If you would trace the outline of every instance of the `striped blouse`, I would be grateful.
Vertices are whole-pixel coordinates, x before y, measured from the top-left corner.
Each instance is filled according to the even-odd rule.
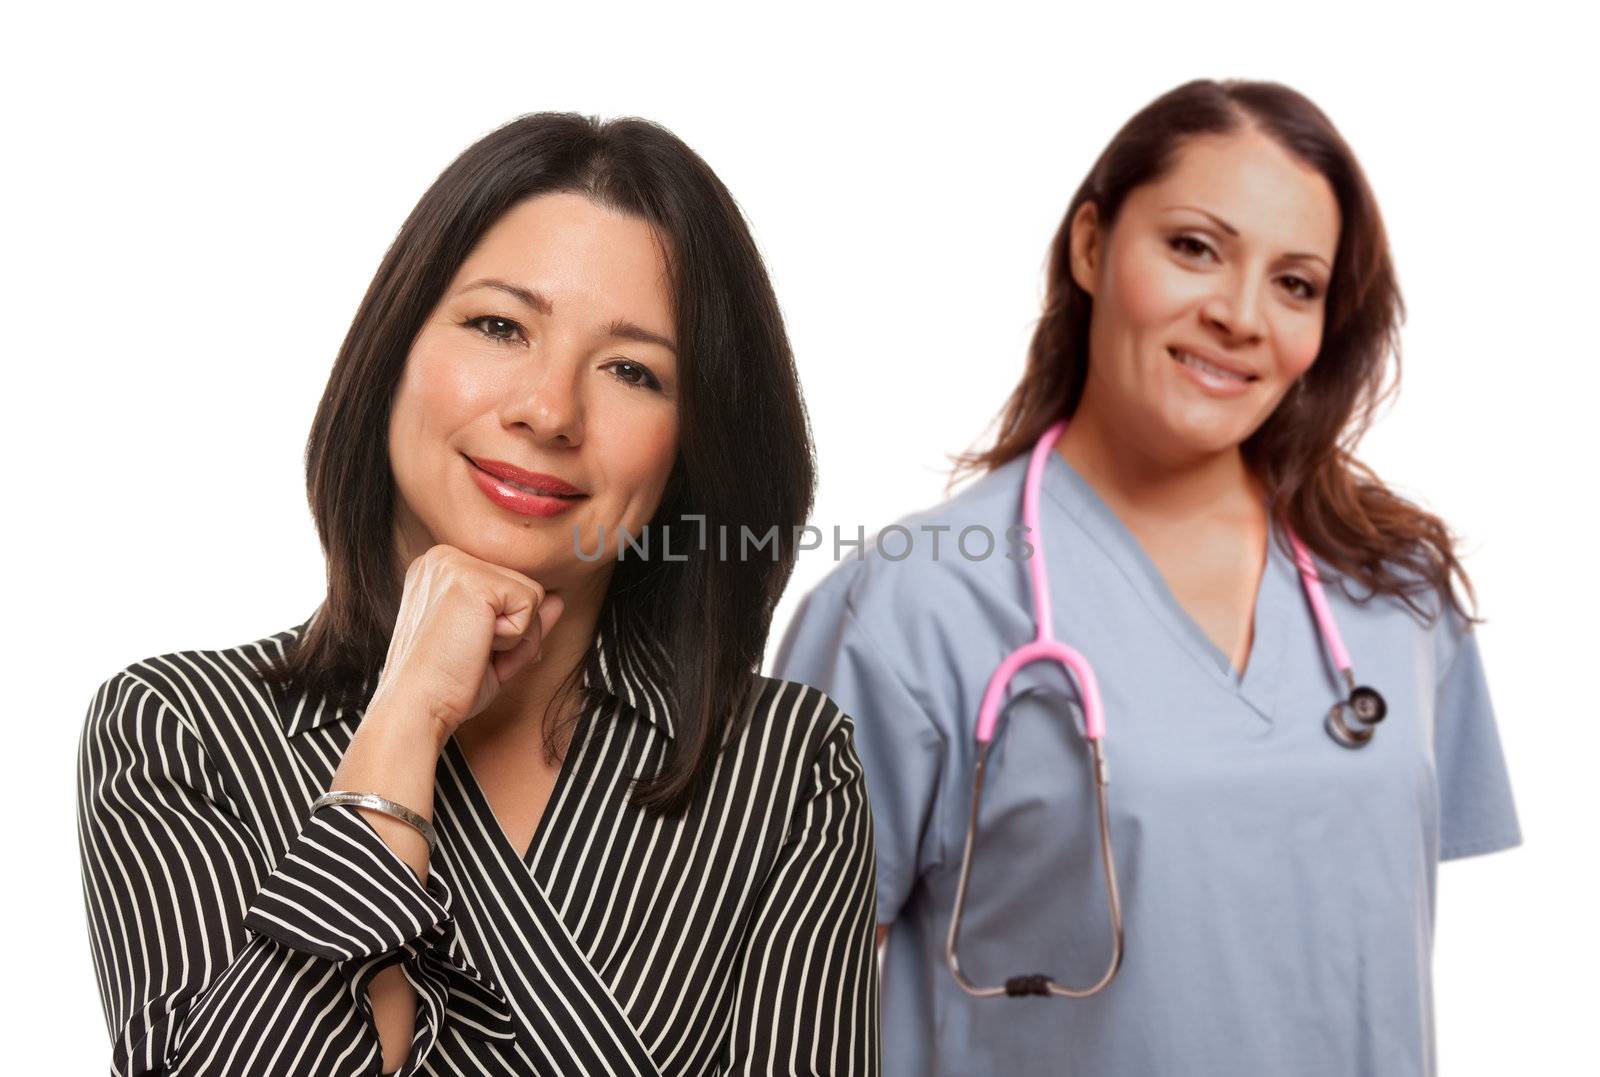
[[[730,739],[707,786],[682,817],[652,817],[629,802],[628,779],[652,772],[675,733],[658,652],[622,647],[614,628],[597,632],[607,702],[582,713],[539,828],[524,858],[501,829],[456,740],[448,740],[437,767],[433,820],[439,841],[424,885],[354,807],[308,808],[328,786],[362,714],[307,693],[290,698],[260,675],[261,663],[296,641],[311,621],[245,645],[165,654],[129,664],[96,689],[79,744],[78,828],[91,945],[116,1075],[378,1077],[383,1057],[365,988],[376,972],[398,961],[417,992],[416,1026],[400,1075],[603,1074],[878,1074],[880,1065],[871,818],[849,717],[817,689],[762,676],[749,722]]]

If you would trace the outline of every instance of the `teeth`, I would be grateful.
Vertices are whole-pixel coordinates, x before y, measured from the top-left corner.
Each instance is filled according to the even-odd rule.
[[[572,498],[580,495],[568,495],[535,488],[501,477],[479,467],[478,469],[492,476],[498,482],[506,486],[531,494],[538,496],[566,498]]]
[[[1191,354],[1177,349],[1169,349],[1170,353],[1181,362],[1211,375],[1241,381],[1250,381],[1249,376],[1236,373],[1217,366]]]
[[[507,485],[524,492],[540,496],[560,497],[564,496],[533,488],[510,480],[501,479],[500,481]]]

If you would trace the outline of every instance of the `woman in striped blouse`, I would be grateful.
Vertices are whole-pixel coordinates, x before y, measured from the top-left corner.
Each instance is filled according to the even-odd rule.
[[[243,645],[165,654],[129,664],[95,692],[79,749],[79,828],[91,942],[117,1074],[245,1075],[878,1073],[871,819],[849,719],[820,691],[755,673],[812,495],[811,445],[791,355],[767,275],[734,202],[704,162],[668,132],[648,122],[535,113],[491,132],[442,173],[405,222],[362,302],[333,370],[307,445],[308,491],[329,568],[327,597],[304,623]]]

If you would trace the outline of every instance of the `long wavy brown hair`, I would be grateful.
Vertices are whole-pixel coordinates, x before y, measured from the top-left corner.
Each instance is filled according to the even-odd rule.
[[[1252,126],[1327,179],[1337,198],[1342,226],[1329,288],[1323,339],[1315,362],[1241,448],[1246,463],[1267,491],[1272,518],[1287,522],[1313,552],[1368,593],[1396,596],[1431,623],[1447,603],[1473,621],[1456,589],[1456,580],[1474,607],[1477,599],[1456,553],[1456,539],[1441,519],[1389,490],[1353,450],[1370,425],[1376,409],[1399,388],[1399,333],[1404,307],[1377,202],[1353,154],[1324,113],[1302,94],[1275,82],[1201,79],[1183,84],[1156,99],[1127,121],[1106,146],[1071,200],[1050,250],[1045,305],[1030,345],[1025,373],[1003,410],[992,447],[955,456],[951,484],[970,471],[991,471],[1030,449],[1052,422],[1073,415],[1082,395],[1088,368],[1092,297],[1075,282],[1070,270],[1070,225],[1082,203],[1092,201],[1106,230],[1113,227],[1128,193],[1167,174],[1188,139],[1230,134]],[[1437,594],[1437,610],[1418,601],[1418,595]],[[1287,555],[1293,554],[1280,527],[1277,539]]]

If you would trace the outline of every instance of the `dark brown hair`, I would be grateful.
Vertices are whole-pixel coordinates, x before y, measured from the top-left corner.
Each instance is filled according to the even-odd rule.
[[[1240,447],[1246,462],[1268,493],[1273,518],[1287,522],[1313,552],[1372,594],[1393,594],[1430,621],[1448,604],[1468,615],[1452,584],[1456,578],[1475,603],[1470,582],[1455,553],[1455,539],[1442,520],[1389,490],[1353,453],[1379,405],[1399,387],[1399,333],[1405,311],[1377,203],[1353,154],[1325,114],[1304,96],[1280,83],[1200,79],[1178,86],[1141,109],[1112,138],[1073,197],[1051,246],[1044,309],[1031,343],[1024,376],[1005,406],[992,448],[957,456],[951,481],[974,469],[992,470],[1028,450],[1053,422],[1073,414],[1081,398],[1087,373],[1091,296],[1074,281],[1070,264],[1070,225],[1082,204],[1093,201],[1103,228],[1110,231],[1129,192],[1168,173],[1188,139],[1255,128],[1327,179],[1337,199],[1342,224],[1329,288],[1323,337],[1317,359],[1261,426]],[[1415,596],[1435,592],[1440,608],[1425,608]],[[1293,554],[1281,529],[1275,529],[1285,554]]]
[[[525,199],[550,192],[576,192],[650,223],[664,240],[672,287],[680,374],[678,455],[647,534],[691,514],[704,516],[703,533],[746,525],[759,535],[776,525],[778,540],[769,557],[718,559],[714,544],[655,559],[630,554],[616,562],[599,621],[617,625],[626,646],[644,636],[663,645],[676,729],[662,767],[633,790],[637,802],[657,811],[679,812],[712,769],[726,732],[744,710],[763,654],[773,612],[794,565],[794,534],[809,516],[814,486],[814,453],[791,350],[766,269],[735,201],[707,164],[667,129],[636,117],[601,122],[578,114],[538,113],[518,117],[467,148],[430,186],[400,228],[356,312],[315,415],[306,450],[307,493],[327,563],[327,595],[319,613],[276,673],[281,680],[360,706],[386,656],[403,588],[391,531],[397,499],[387,453],[389,411],[412,341],[472,249],[501,216]],[[603,683],[592,647],[565,686],[587,670],[593,704]]]

